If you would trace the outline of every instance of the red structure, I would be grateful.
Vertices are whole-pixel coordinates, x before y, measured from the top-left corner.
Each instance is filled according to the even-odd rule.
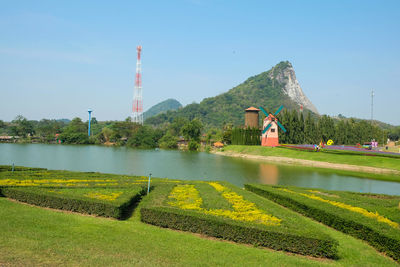
[[[283,132],[286,132],[286,130],[281,123],[277,120],[276,116],[283,108],[282,104],[274,114],[270,113],[261,107],[260,108],[260,109],[266,116],[263,123],[263,127],[261,145],[264,146],[269,146],[274,147],[279,145],[278,126],[282,129]]]
[[[143,108],[142,91],[142,87],[141,66],[141,52],[142,48],[141,46],[137,46],[137,61],[136,72],[135,81],[134,94],[132,111],[133,113],[133,122],[140,123],[138,124],[143,124]]]

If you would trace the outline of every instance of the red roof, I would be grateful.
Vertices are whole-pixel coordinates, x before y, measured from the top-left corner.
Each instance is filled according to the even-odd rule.
[[[251,108],[246,109],[246,111],[259,111],[261,110],[254,107],[249,107]]]

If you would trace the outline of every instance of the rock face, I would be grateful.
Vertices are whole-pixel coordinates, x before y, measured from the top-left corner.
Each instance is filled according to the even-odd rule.
[[[282,62],[273,68],[270,74],[271,79],[273,79],[284,85],[283,90],[286,95],[290,97],[293,101],[317,114],[319,114],[316,108],[304,93],[296,77],[294,69],[290,62],[286,61],[287,62]]]

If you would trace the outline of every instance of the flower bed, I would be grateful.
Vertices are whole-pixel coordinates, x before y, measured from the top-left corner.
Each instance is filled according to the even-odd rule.
[[[137,203],[145,192],[145,188],[138,186],[135,188],[101,189],[101,188],[61,188],[54,189],[44,188],[16,187],[0,188],[0,191],[3,196],[34,205],[48,207],[56,209],[65,210],[88,214],[96,215],[106,217],[112,217],[118,219],[123,219],[129,211],[129,207]]]
[[[40,169],[19,167],[18,171],[11,172],[7,170],[11,166],[4,166],[3,171],[0,171],[0,195],[35,205],[95,215],[122,219],[128,214],[131,206],[135,205],[146,191],[145,189],[147,180],[146,177],[134,177],[130,176],[105,174],[62,171],[51,171],[44,169]]]
[[[305,219],[301,216],[270,201],[259,197],[253,193],[245,191],[227,183],[213,182],[184,182],[177,184],[156,184],[154,189],[148,198],[142,202],[140,212],[142,221],[153,225],[197,233],[242,243],[247,243],[270,248],[318,257],[337,258],[337,242],[319,231],[317,225]]]
[[[322,190],[313,190],[302,188],[261,185],[245,185],[246,189],[274,201],[291,209],[314,219],[343,232],[349,234],[366,241],[379,250],[385,253],[398,261],[400,260],[400,214],[397,208],[400,197],[375,194],[362,194],[349,192],[345,192]]]

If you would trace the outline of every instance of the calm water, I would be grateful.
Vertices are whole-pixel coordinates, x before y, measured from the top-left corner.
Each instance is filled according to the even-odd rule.
[[[164,177],[188,180],[224,180],[242,187],[244,183],[254,183],[288,185],[307,187],[322,188],[333,190],[344,190],[360,192],[370,192],[400,195],[400,183],[372,180],[340,175],[327,171],[315,171],[302,167],[283,166],[251,160],[227,157],[212,154],[204,153],[158,150],[140,150],[121,147],[88,146],[72,145],[19,144],[18,144],[0,144],[0,165],[17,165],[35,167],[43,167],[56,170],[93,171],[108,173],[140,175],[147,175],[151,172],[154,177]]]

